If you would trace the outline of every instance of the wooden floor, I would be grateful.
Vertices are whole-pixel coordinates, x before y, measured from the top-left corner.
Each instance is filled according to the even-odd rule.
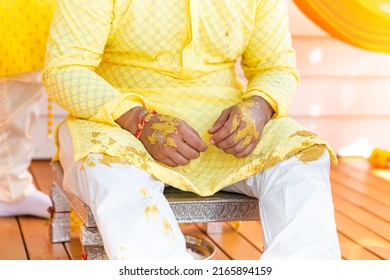
[[[336,221],[343,259],[352,260],[377,260],[381,259],[390,260],[390,170],[373,170],[364,159],[346,159],[340,159],[339,166],[333,166],[331,170],[331,177]],[[48,220],[26,216],[13,218],[0,218],[0,259],[23,260],[32,260],[43,259],[47,260],[64,259],[81,259],[82,251],[77,233],[73,233],[71,242],[52,244],[49,239],[48,232]],[[204,225],[198,224],[182,225],[183,232],[204,238],[215,244],[217,251],[213,259],[233,259],[237,260],[258,259],[261,255],[263,248],[263,243],[261,239],[261,222],[241,222],[237,229],[237,224],[224,223],[224,229],[222,234],[205,234]],[[53,179],[53,175],[48,161],[33,161],[31,171],[38,187],[47,193]]]

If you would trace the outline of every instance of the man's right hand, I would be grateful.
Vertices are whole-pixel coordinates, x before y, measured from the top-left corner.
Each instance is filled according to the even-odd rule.
[[[158,161],[171,167],[184,166],[190,163],[190,161],[198,158],[201,152],[207,151],[207,145],[201,138],[197,131],[196,131],[184,121],[170,116],[165,115],[155,114],[145,125],[140,135],[139,139],[143,144],[149,153]]]
[[[155,114],[145,124],[139,136],[139,139],[143,144],[146,149],[154,159],[170,167],[184,166],[190,163],[190,161],[198,158],[201,152],[207,151],[207,145],[201,138],[197,131],[195,130],[183,120],[167,115]],[[133,112],[129,112],[120,117],[117,122],[121,127],[135,134],[134,127],[134,122],[137,123],[139,113],[143,111],[135,108]],[[127,124],[131,124],[131,127],[126,128]],[[134,114],[136,111],[138,114]]]

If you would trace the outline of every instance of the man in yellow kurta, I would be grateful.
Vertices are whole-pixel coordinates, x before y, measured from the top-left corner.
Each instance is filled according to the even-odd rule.
[[[162,193],[165,183],[206,197],[220,190],[241,192],[259,198],[266,250],[261,258],[336,259],[340,257],[334,219],[329,180],[329,155],[336,162],[336,157],[324,140],[287,117],[290,102],[296,89],[298,78],[288,25],[286,2],[281,0],[219,1],[130,0],[60,1],[51,28],[43,77],[46,88],[52,99],[70,113],[58,130],[58,152],[54,159],[60,160],[64,170],[64,187],[77,195],[92,208],[109,259],[176,259],[188,258],[183,237],[167,202]],[[242,59],[241,63],[248,83],[243,87],[237,78],[235,66],[238,58]]]
[[[35,150],[33,136],[39,116],[41,95],[44,91],[41,75],[45,53],[45,47],[52,15],[56,4],[56,0],[1,0],[0,5],[0,134],[0,216],[10,216],[31,215],[48,219],[49,215],[47,210],[51,205],[50,197],[36,188],[32,176],[28,170]]]

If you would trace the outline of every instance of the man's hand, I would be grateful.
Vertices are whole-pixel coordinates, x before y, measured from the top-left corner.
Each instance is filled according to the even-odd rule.
[[[207,151],[207,145],[201,138],[197,131],[196,131],[184,121],[167,115],[155,114],[145,124],[139,136],[139,139],[150,154],[154,158],[158,161],[171,167],[184,166],[190,163],[190,161],[198,158],[201,152]],[[140,107],[136,107],[123,115],[116,121],[120,126],[134,134],[136,133],[138,116],[142,113],[144,109]]]
[[[191,160],[197,159],[200,155],[200,153],[207,150],[207,145],[196,131],[184,121],[170,116],[157,114],[153,116],[151,120],[145,124],[139,138],[149,153],[158,161],[172,167],[183,166],[189,164]]]
[[[256,96],[250,99],[228,108],[223,111],[213,126],[208,132],[213,135],[211,136],[210,143],[221,149],[225,152],[233,155],[239,158],[245,157],[251,153],[258,143],[264,127],[274,113],[272,108],[263,98]]]

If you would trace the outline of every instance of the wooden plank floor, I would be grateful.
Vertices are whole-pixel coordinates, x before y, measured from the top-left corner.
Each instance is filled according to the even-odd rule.
[[[331,166],[331,177],[336,221],[343,259],[350,260],[390,260],[390,170],[373,170],[364,159],[356,158],[341,158],[338,166]],[[0,259],[23,260],[30,260],[81,259],[82,251],[77,232],[73,232],[70,242],[54,244],[50,242],[48,233],[49,229],[47,220],[28,216],[20,217],[0,218]],[[213,243],[218,250],[213,259],[233,259],[238,260],[257,259],[261,256],[263,248],[263,241],[261,237],[261,222],[255,221],[251,222],[241,222],[238,228],[236,223],[223,223],[223,233],[206,233],[204,224],[190,224],[181,226],[184,233],[198,236],[206,239]],[[34,161],[30,169],[37,185],[42,191],[48,192],[53,179],[53,175],[48,161]]]

